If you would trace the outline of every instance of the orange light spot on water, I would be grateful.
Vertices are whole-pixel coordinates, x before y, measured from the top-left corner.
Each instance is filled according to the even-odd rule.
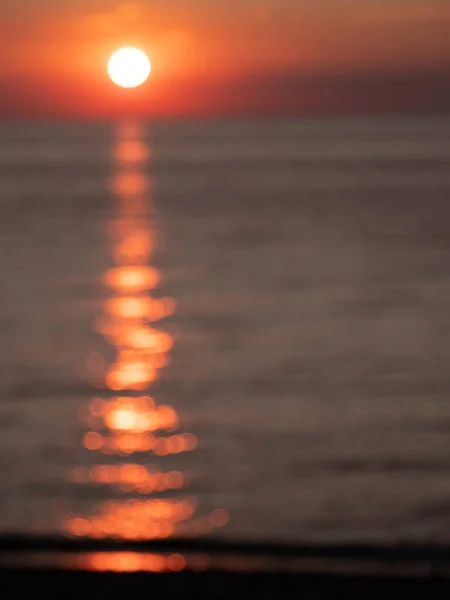
[[[165,439],[161,438],[156,440],[153,449],[154,453],[159,456],[164,456],[168,454],[169,452],[167,448],[167,444]]]
[[[210,520],[213,526],[216,527],[222,527],[224,526],[228,523],[229,519],[228,512],[222,509],[214,509],[210,515]]]
[[[88,520],[82,518],[76,517],[77,518],[70,519],[67,524],[67,530],[72,534],[76,536],[86,536],[90,534],[90,525]]]
[[[104,572],[108,571],[113,572],[120,573],[144,571],[153,572],[162,572],[168,570],[181,570],[185,567],[178,568],[182,564],[178,556],[173,560],[170,555],[167,558],[162,555],[156,554],[125,552],[109,552],[107,553],[97,553],[87,556],[82,560],[81,565],[85,570]]]
[[[174,430],[178,427],[179,423],[178,417],[175,411],[171,406],[167,405],[161,405],[156,409],[158,428],[163,429],[170,430]]]
[[[146,567],[149,571],[158,572],[162,572],[166,570],[167,570],[166,561],[165,557],[163,556],[154,555],[151,560],[146,562]]]
[[[98,398],[93,398],[90,403],[89,408],[91,414],[98,417],[103,415],[104,412],[107,404],[104,399]]]
[[[143,142],[132,140],[122,140],[116,147],[115,153],[117,161],[123,164],[136,163],[141,163],[146,161],[150,155],[147,147]]]
[[[163,305],[166,316],[168,316],[174,314],[176,309],[176,303],[174,299],[174,298],[169,297],[165,297],[161,299],[162,306]]]
[[[132,348],[146,350],[156,353],[164,354],[170,351],[173,345],[173,341],[170,335],[163,333],[151,328],[137,326],[139,327],[129,327],[122,337],[122,343],[123,343]]]
[[[91,527],[90,536],[96,539],[101,539],[105,537],[106,537],[106,533],[104,525],[101,521],[93,521],[95,522],[91,523]]]
[[[138,488],[138,492],[143,495],[147,494],[151,494],[154,490],[154,485],[152,481],[151,480],[141,485]]]
[[[184,479],[183,475],[179,472],[174,471],[170,472],[166,475],[166,481],[169,488],[176,489],[181,488],[184,484]]]
[[[172,571],[177,572],[181,571],[186,568],[187,564],[185,559],[182,555],[178,554],[173,554],[167,557],[167,564],[168,568]]]
[[[170,363],[170,357],[166,354],[158,354],[153,357],[153,363],[155,367],[155,368],[160,369],[167,367]]]
[[[134,452],[139,451],[140,447],[139,440],[137,440],[135,436],[131,434],[121,435],[117,440],[118,449],[125,454],[130,454]]]
[[[99,425],[101,425],[101,419],[90,414],[86,420],[87,425],[93,430],[95,430],[99,429]]]
[[[153,243],[147,231],[136,231],[131,234],[124,236],[122,240],[116,245],[114,252],[117,263],[122,264],[143,264],[148,260],[153,248]]]
[[[101,435],[95,432],[89,432],[85,434],[83,441],[85,448],[89,450],[99,450],[103,444],[103,440]]]
[[[118,468],[114,466],[106,465],[95,465],[91,470],[91,478],[95,481],[99,483],[114,483],[117,479],[117,472]]]
[[[139,450],[143,452],[148,451],[153,447],[155,439],[153,435],[145,435],[140,438]]]
[[[139,430],[139,414],[136,414],[131,406],[129,407],[124,406],[124,407],[116,410],[108,414],[106,422],[109,427],[114,430],[135,430],[137,427]]]
[[[196,447],[196,437],[192,434],[178,434],[180,435],[175,435],[164,438],[159,438],[155,441],[154,448],[155,454],[162,456],[169,454],[177,454],[191,450]]]
[[[193,434],[184,434],[184,437],[186,445],[186,450],[190,451],[196,448],[198,443],[197,437]]]
[[[164,521],[159,524],[159,537],[163,538],[167,538],[174,534],[174,528],[172,524]]]
[[[169,406],[163,405],[155,408],[152,399],[144,396],[139,398],[119,398],[107,404],[104,409],[102,415],[105,426],[109,429],[116,432],[125,431],[140,433],[154,431],[158,429],[165,429],[170,430],[176,428],[178,424],[178,418],[173,408]],[[153,445],[154,439],[152,437],[140,439],[150,448]]]
[[[109,270],[104,277],[104,281],[107,286],[123,292],[141,292],[156,287],[160,281],[160,274],[156,269],[146,266],[125,266],[113,268]]]
[[[116,363],[112,366],[106,378],[107,387],[113,390],[143,390],[152,382],[156,379],[157,373],[155,368],[147,363],[143,362],[135,362],[126,364]]]
[[[132,196],[145,194],[148,190],[149,186],[149,179],[145,174],[135,170],[129,171],[124,170],[124,171],[119,172],[112,182],[112,187],[114,192],[118,197],[127,198]]]
[[[168,489],[176,489],[182,487],[184,479],[180,472],[170,472],[166,474],[154,471],[152,467],[146,467],[136,464],[126,464],[124,465],[94,465],[90,470],[86,468],[77,468],[81,474],[76,476],[79,481],[85,483],[91,480],[100,484],[115,484],[120,486],[122,490],[128,492],[137,491],[141,494],[150,493],[154,491],[164,491]]]
[[[106,311],[116,316],[126,319],[143,319],[151,315],[153,307],[153,302],[151,299],[143,297],[122,297],[120,298],[115,298],[107,302],[105,306]]]
[[[186,501],[181,501],[175,506],[176,512],[176,520],[185,520],[190,519],[193,515],[195,510],[193,506],[190,502]]]
[[[186,437],[185,435],[180,435],[176,437],[175,436],[174,443],[173,452],[176,453],[180,453],[186,451],[188,448],[187,444]]]
[[[124,502],[111,501],[104,504],[101,515],[88,519],[89,529],[91,537],[107,536],[128,539],[139,539],[143,538],[154,539],[168,537],[176,533],[175,524],[191,518],[195,509],[194,504],[190,501],[165,499],[139,500],[135,499]],[[72,531],[74,527],[72,518],[66,522],[67,530]]]
[[[130,402],[120,402],[113,404],[105,414],[104,419],[106,426],[113,431],[119,431],[142,432],[150,431],[155,428],[155,421],[154,410],[145,406],[138,402],[133,402],[131,398]]]
[[[122,465],[120,468],[120,481],[127,483],[137,483],[142,480],[142,476],[146,477],[145,469],[139,465],[130,464],[128,465]]]
[[[154,442],[154,438],[152,434],[141,434],[129,433],[125,434],[119,433],[118,434],[104,438],[104,445],[102,451],[106,454],[130,454],[136,452],[146,452],[152,449]]]

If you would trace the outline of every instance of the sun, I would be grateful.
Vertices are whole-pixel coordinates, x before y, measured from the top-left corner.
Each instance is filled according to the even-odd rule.
[[[110,57],[108,64],[108,74],[112,81],[119,86],[126,88],[134,88],[143,84],[149,76],[151,71],[151,64],[149,59],[143,51],[133,47],[126,47],[118,50]]]

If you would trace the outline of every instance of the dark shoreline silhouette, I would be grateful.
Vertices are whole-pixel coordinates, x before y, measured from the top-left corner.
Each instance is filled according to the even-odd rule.
[[[104,540],[77,540],[58,538],[28,538],[24,536],[5,536],[0,539],[0,577],[5,598],[28,597],[31,592],[51,593],[53,598],[61,594],[66,598],[99,598],[141,597],[149,593],[159,598],[228,598],[232,594],[262,599],[283,596],[310,599],[352,598],[385,599],[404,598],[417,594],[434,599],[448,599],[450,591],[450,546],[374,546],[360,545],[294,546],[269,543],[259,544],[226,543],[216,540],[174,540],[133,542]],[[143,572],[139,569],[127,569],[134,572],[112,572],[107,569],[97,572],[75,567],[76,563],[58,562],[63,557],[103,553],[144,555],[149,551],[160,552],[176,551],[209,558],[209,565],[203,564],[201,568],[186,568],[181,572]],[[27,561],[27,557],[46,556],[50,558],[47,564]]]

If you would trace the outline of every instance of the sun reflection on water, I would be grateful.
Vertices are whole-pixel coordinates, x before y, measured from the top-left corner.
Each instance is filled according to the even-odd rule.
[[[118,538],[128,540],[167,538],[173,536],[198,536],[224,526],[229,519],[225,510],[217,509],[207,516],[198,516],[198,501],[194,496],[186,494],[190,476],[177,470],[165,470],[161,465],[164,457],[194,450],[198,439],[191,433],[178,433],[179,419],[173,406],[159,403],[148,394],[162,369],[169,364],[173,340],[161,323],[176,311],[176,301],[170,297],[157,297],[156,290],[163,280],[160,272],[149,264],[157,242],[157,231],[149,198],[150,182],[143,168],[150,154],[138,126],[120,128],[115,150],[116,173],[112,181],[112,191],[115,201],[115,215],[108,229],[114,265],[103,275],[102,282],[109,294],[95,323],[95,329],[115,349],[116,359],[108,366],[100,354],[91,354],[87,360],[87,367],[92,376],[93,386],[107,391],[100,396],[93,397],[80,412],[80,418],[86,427],[82,444],[99,459],[93,466],[77,466],[71,471],[70,480],[77,485],[103,488],[111,491],[111,498],[97,507],[91,515],[73,515],[66,519],[65,528],[70,535],[96,538]],[[185,564],[183,556],[141,555],[126,552],[116,556],[112,565],[108,554],[94,554],[89,567],[93,570],[182,570]],[[171,492],[176,496],[164,495]]]
[[[171,554],[166,556],[161,554],[140,553],[130,552],[122,552],[100,553],[100,552],[84,558],[79,566],[86,570],[102,572],[104,571],[119,572],[136,572],[140,571],[157,572],[175,572],[184,570],[186,567],[186,560],[181,554]]]

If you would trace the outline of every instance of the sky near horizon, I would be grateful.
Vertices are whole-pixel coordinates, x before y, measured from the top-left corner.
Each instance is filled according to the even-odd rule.
[[[147,51],[152,60],[153,74],[148,84],[134,94],[133,103],[138,111],[188,113],[192,108],[204,106],[221,112],[258,109],[269,112],[293,111],[297,105],[314,107],[318,91],[310,92],[311,79],[333,81],[326,89],[330,108],[339,96],[337,107],[364,109],[366,102],[362,81],[375,86],[385,109],[389,108],[389,95],[393,95],[392,106],[409,103],[414,109],[414,98],[406,98],[417,93],[419,110],[445,109],[450,98],[448,79],[450,64],[450,0],[126,0],[15,0],[0,5],[0,114],[61,111],[98,114],[118,111],[132,100],[107,82],[105,66],[109,55],[119,46],[136,45]],[[347,97],[342,80],[350,81]],[[375,103],[369,89],[366,98]]]

